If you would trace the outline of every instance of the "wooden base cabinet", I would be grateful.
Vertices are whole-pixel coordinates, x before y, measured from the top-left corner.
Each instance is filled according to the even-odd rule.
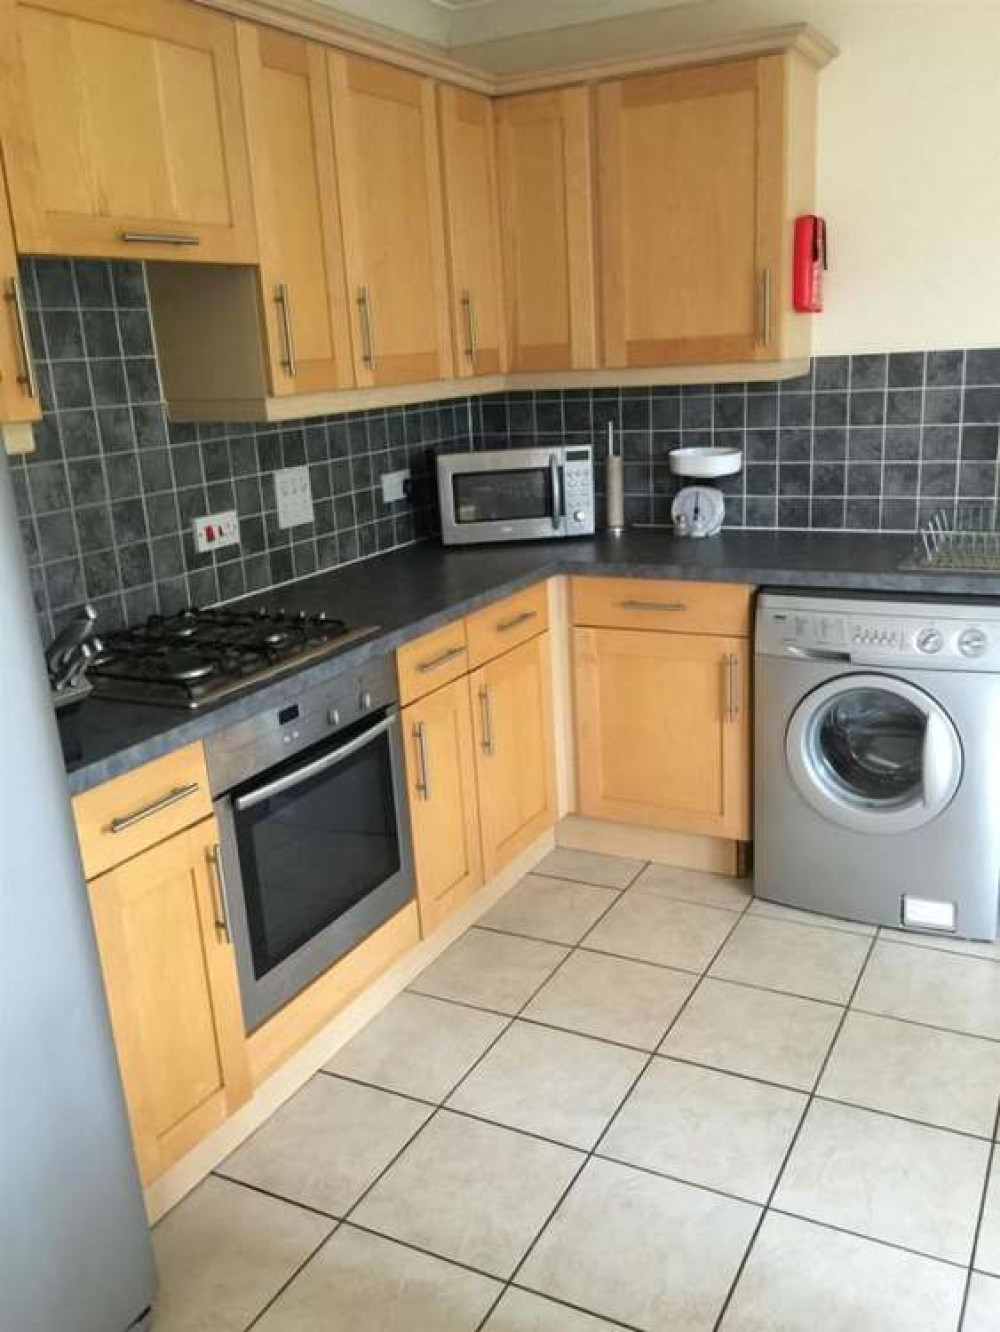
[[[549,635],[545,632],[496,658],[471,674],[471,683],[484,871],[488,880],[556,821],[556,801]]]
[[[225,922],[222,888],[214,867],[218,830],[212,818],[170,837],[89,882],[89,895],[141,1179],[148,1185],[250,1096],[250,1083],[234,956]]]
[[[410,812],[422,931],[425,937],[477,890],[483,883],[474,741],[468,677],[462,676],[406,708],[402,715]]]
[[[749,773],[749,640],[718,635],[578,627],[573,630],[578,777],[580,812],[591,817],[738,840],[750,838]]]

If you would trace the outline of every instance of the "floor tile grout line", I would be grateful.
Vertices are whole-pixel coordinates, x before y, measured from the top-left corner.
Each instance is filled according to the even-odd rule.
[[[735,1272],[727,1293],[713,1326],[715,1332],[719,1332],[767,1216],[772,1207],[787,1166],[796,1147],[815,1099],[816,1093],[843,1028],[853,999],[859,987],[875,948],[877,933],[871,939],[831,1040],[803,1107],[798,1123],[782,1159],[768,1195],[749,1241]]]
[[[541,1299],[582,1314],[589,1318],[605,1322],[612,1328],[621,1329],[625,1332],[645,1332],[639,1325],[623,1321],[606,1313],[597,1314],[583,1306],[521,1282],[512,1279],[506,1283],[501,1300],[509,1289],[533,1295]],[[498,1306],[494,1305],[487,1315],[488,1319]],[[484,1324],[480,1323],[474,1332],[481,1332]]]
[[[958,1329],[962,1328],[964,1324],[972,1282],[972,1277],[986,1209],[986,1203],[989,1192],[994,1163],[999,1159],[996,1138],[1000,1131],[1000,1105],[998,1105],[993,1131],[994,1137],[988,1156],[986,1174],[974,1229],[968,1268],[958,1322]]]
[[[768,1206],[767,1213],[784,1217],[847,1236],[964,1272],[968,1265],[962,1262],[869,1234],[782,1207]]]
[[[925,942],[918,942],[913,938],[900,938],[895,935],[887,936],[883,933],[885,928],[893,929],[896,927],[879,927],[879,942],[887,945],[911,948],[927,952],[949,956],[962,960],[970,960],[989,963],[995,966],[1000,965],[1000,957],[987,956],[957,948],[944,948],[935,943]],[[924,939],[935,937],[921,934],[919,938]],[[987,941],[969,941],[973,942],[989,942]]]
[[[335,1223],[331,1230],[294,1270],[267,1301],[245,1327],[244,1332],[250,1332],[275,1304],[298,1277],[320,1253],[330,1241],[340,1228],[340,1223]]]

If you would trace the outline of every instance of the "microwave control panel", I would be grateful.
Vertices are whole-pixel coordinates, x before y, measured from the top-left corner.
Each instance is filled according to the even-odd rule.
[[[595,506],[592,455],[590,447],[566,448],[563,453],[564,509],[567,531],[576,536],[595,532]]]

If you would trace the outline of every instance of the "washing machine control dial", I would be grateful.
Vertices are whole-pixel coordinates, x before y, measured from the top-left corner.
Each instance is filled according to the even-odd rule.
[[[966,658],[973,658],[981,656],[985,653],[989,645],[989,640],[986,632],[977,627],[969,627],[962,632],[958,641],[959,650]]]
[[[928,654],[934,654],[940,651],[944,644],[944,637],[940,630],[929,625],[919,631],[916,638],[916,645],[919,651]]]

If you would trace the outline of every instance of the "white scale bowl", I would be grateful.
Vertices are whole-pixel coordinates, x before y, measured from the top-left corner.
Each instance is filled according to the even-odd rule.
[[[671,450],[668,455],[671,471],[678,475],[704,479],[734,474],[740,471],[742,464],[742,450],[728,448],[691,447]]]

